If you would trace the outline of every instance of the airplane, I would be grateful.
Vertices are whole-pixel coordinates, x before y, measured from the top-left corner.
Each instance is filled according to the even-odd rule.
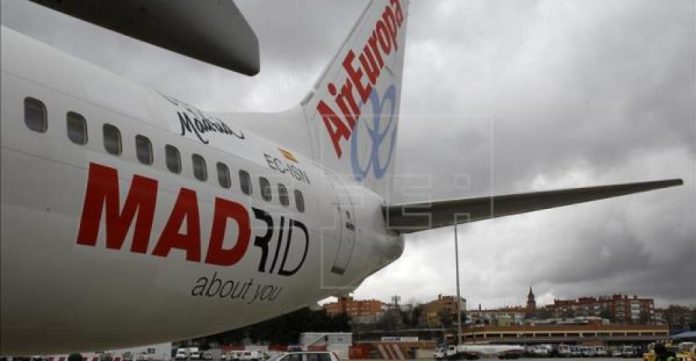
[[[248,325],[303,308],[329,296],[350,294],[367,277],[399,258],[404,248],[404,234],[683,184],[679,179],[404,204],[391,202],[387,196],[393,177],[407,21],[407,0],[371,0],[310,93],[295,107],[275,115],[213,114],[122,77],[2,26],[1,136],[1,231],[0,355],[43,354],[108,349],[198,337]],[[251,56],[216,57],[230,51],[216,34],[210,42],[199,40],[219,29],[214,26],[182,30],[187,37],[147,35],[180,27],[168,25],[131,29],[115,26],[113,20],[124,14],[113,12],[101,17],[93,6],[81,15],[70,10],[73,2],[33,1],[174,51],[250,75],[258,72],[254,40],[244,26],[233,28],[242,33],[237,41]],[[132,8],[140,14],[176,16],[210,16],[222,22],[227,12],[215,7],[223,3],[235,15],[233,2],[200,1],[195,12],[173,0],[170,7]],[[259,124],[255,132],[246,128],[251,119]],[[273,128],[283,136],[265,134],[263,128]],[[141,1],[114,2],[125,8]]]

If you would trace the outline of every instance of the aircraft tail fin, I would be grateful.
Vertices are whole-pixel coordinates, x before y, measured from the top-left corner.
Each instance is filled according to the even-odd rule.
[[[316,83],[312,92],[302,101],[301,105],[312,136],[314,158],[338,176],[358,182],[383,196],[387,195],[389,175],[393,169],[404,57],[407,13],[407,0],[373,0],[368,5],[346,40]]]

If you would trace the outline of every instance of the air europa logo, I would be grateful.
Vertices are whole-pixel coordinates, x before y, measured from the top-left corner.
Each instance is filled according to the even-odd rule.
[[[354,176],[357,181],[361,181],[365,179],[370,171],[372,171],[376,179],[381,179],[385,174],[391,162],[396,139],[396,122],[393,116],[396,108],[396,103],[397,91],[395,85],[391,84],[381,96],[375,88],[370,96],[370,103],[372,106],[372,116],[368,117],[368,121],[363,121],[356,125],[357,129],[353,133],[351,143],[351,157],[352,169]],[[368,140],[364,143],[370,145],[367,153],[363,154],[367,159],[361,159],[361,155],[358,152],[360,142],[359,137],[368,136]],[[365,127],[365,131],[359,131],[361,125]],[[384,111],[386,107],[387,112]]]
[[[365,104],[369,99],[385,65],[385,58],[398,51],[397,38],[404,19],[400,2],[399,0],[390,0],[389,5],[385,7],[381,15],[375,23],[371,33],[358,56],[350,49],[341,63],[347,76],[339,91],[334,83],[329,83],[327,87],[330,94],[334,97],[332,105],[338,108],[342,118],[325,100],[320,100],[316,108],[322,119],[333,145],[336,155],[340,158],[343,152],[341,146],[341,139],[350,140],[353,130],[362,113],[359,104]]]

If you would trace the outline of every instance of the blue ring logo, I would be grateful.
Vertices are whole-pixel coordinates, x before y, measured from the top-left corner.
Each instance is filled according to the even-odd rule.
[[[396,108],[396,87],[392,84],[385,91],[381,99],[376,88],[370,93],[369,101],[372,105],[372,124],[362,119],[356,124],[356,128],[352,135],[351,144],[351,157],[353,173],[357,181],[364,181],[372,169],[376,179],[381,179],[386,174],[391,162],[395,144],[397,124],[394,115]],[[359,134],[358,127],[361,121],[365,124],[370,145],[368,149],[369,156],[365,164],[361,164],[361,160],[358,153],[358,143]],[[380,159],[380,150],[385,142],[388,142],[388,152],[385,159]],[[387,116],[382,112],[388,100],[391,108]]]

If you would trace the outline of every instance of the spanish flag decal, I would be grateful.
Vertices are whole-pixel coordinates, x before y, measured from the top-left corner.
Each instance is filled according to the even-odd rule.
[[[284,149],[280,148],[277,149],[280,151],[284,158],[288,160],[296,163],[298,162],[296,158],[293,153]]]

